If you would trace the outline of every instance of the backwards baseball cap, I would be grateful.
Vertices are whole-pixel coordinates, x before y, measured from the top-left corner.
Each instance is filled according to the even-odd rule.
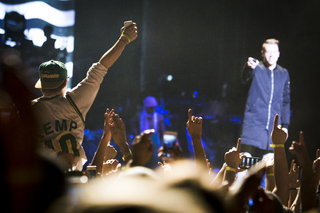
[[[39,79],[35,85],[35,88],[42,89],[54,89],[59,87],[68,77],[67,73],[67,69],[64,63],[58,61],[50,60],[51,61],[43,62],[39,67]]]

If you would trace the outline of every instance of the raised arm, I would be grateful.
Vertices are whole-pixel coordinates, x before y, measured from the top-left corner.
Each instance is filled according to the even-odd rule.
[[[192,111],[190,108],[188,111],[188,120],[186,124],[188,131],[192,139],[193,146],[195,155],[196,165],[197,167],[200,166],[204,168],[208,167],[207,166],[206,157],[204,149],[202,145],[201,139],[202,131],[202,117],[196,117],[192,115]]]
[[[241,162],[242,157],[241,157],[240,153],[241,145],[241,138],[239,138],[237,142],[237,146],[235,147],[234,147],[224,154],[226,155],[224,156],[226,165],[225,172],[224,180],[228,182],[229,186],[230,185],[234,182],[236,172],[238,171],[238,166]]]
[[[274,159],[267,156],[265,156],[262,160],[266,165],[266,184],[265,189],[266,191],[270,191],[272,192],[275,186],[274,169]]]
[[[274,119],[274,123],[273,128],[271,135],[272,140],[273,144],[271,145],[274,149],[274,169],[275,187],[274,192],[280,199],[282,203],[282,204],[286,205],[288,204],[289,194],[289,174],[288,176],[289,171],[287,161],[285,150],[285,142],[287,138],[287,134],[278,124],[279,115],[277,114]]]
[[[299,172],[300,168],[297,165],[293,159],[291,162],[291,164],[289,174],[289,196],[288,207],[291,207],[296,199],[297,195],[298,197],[298,193],[300,186],[300,181],[298,180],[299,176]]]
[[[255,68],[259,63],[259,61],[258,60],[251,57],[249,57],[248,60],[244,66],[241,71],[241,79],[245,82],[250,81],[252,79],[253,75],[253,71]]]
[[[144,166],[151,158],[153,154],[153,147],[151,139],[151,135],[154,133],[154,129],[148,129],[144,131],[140,134],[141,135],[136,136],[134,141],[132,144],[132,162],[130,163],[130,167],[140,166]]]
[[[67,92],[80,110],[83,117],[85,118],[88,111],[93,103],[98,92],[101,84],[108,70],[115,62],[119,57],[127,44],[129,43],[129,38],[131,42],[136,39],[137,35],[137,31],[136,24],[132,22],[132,25],[128,27],[121,27],[121,33],[120,37],[110,49],[103,54],[99,61],[101,63],[93,63],[87,73],[86,77],[80,82],[72,90]]]
[[[117,113],[112,116],[113,124],[113,128],[111,128],[111,132],[113,140],[119,147],[122,153],[123,157],[122,159],[127,163],[132,159],[132,153],[129,146],[127,142],[126,131],[126,129],[124,123]]]
[[[224,163],[219,171],[210,184],[213,186],[218,186],[222,185],[224,178],[224,176],[227,165],[228,164]]]
[[[100,58],[99,62],[107,68],[110,68],[119,57],[127,44],[128,44],[137,38],[137,30],[136,23],[133,22],[130,26],[121,28],[121,35],[117,42]]]
[[[98,147],[97,150],[94,155],[91,165],[95,165],[97,173],[101,174],[102,172],[102,168],[107,147],[111,139],[111,128],[112,128],[110,119],[111,119],[112,114],[114,114],[114,110],[111,110],[110,113],[108,109],[107,112],[103,115],[105,116],[104,127],[103,135],[102,136]]]
[[[299,143],[295,142],[292,142],[292,144],[289,150],[292,154],[296,155],[297,158],[301,168],[301,176],[300,180],[301,184],[301,194],[302,212],[304,212],[311,209],[316,207],[316,187],[314,179],[314,175],[312,169],[312,163],[309,156],[306,145],[305,144],[304,137],[302,132],[300,132],[300,136]]]

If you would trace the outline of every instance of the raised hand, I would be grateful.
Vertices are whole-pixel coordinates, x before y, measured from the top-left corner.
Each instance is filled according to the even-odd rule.
[[[104,113],[105,118],[104,123],[104,128],[102,138],[103,138],[108,141],[112,140],[111,139],[111,132],[112,128],[111,124],[112,120],[112,115],[114,114],[114,110],[112,108],[111,112],[108,107],[105,114]]]
[[[151,138],[151,135],[154,134],[154,129],[148,129],[144,131],[140,134],[141,135],[136,136],[134,141],[132,145],[132,149],[133,161],[131,164],[131,166],[144,166],[151,158],[153,154],[153,146]]]
[[[203,121],[202,117],[196,117],[192,115],[192,111],[190,108],[188,111],[188,120],[186,124],[187,128],[188,131],[192,139],[192,141],[195,157],[196,163],[196,167],[201,167],[205,168],[207,166],[206,157],[204,149],[202,145],[201,137],[202,133],[202,121]]]
[[[299,137],[299,143],[293,141],[290,148],[289,147],[289,151],[293,154],[297,156],[299,162],[302,167],[309,163],[310,159],[308,153],[307,148],[305,144],[304,136],[302,131],[301,130]]]
[[[292,160],[289,173],[289,188],[296,188],[300,186],[300,182],[298,178],[299,178],[299,173],[300,167],[298,166],[297,165],[294,160]]]
[[[251,69],[255,69],[256,67],[259,63],[259,61],[258,60],[251,57],[249,57],[247,62],[247,66],[251,68]]]
[[[242,159],[244,156],[240,154],[241,144],[241,138],[239,138],[237,142],[237,145],[238,146],[234,147],[227,152],[226,152],[224,156],[226,164],[230,167],[236,169],[237,169],[239,164],[240,164]]]
[[[274,119],[274,123],[273,128],[271,135],[271,137],[273,144],[284,144],[286,142],[287,138],[288,135],[287,135],[286,131],[283,130],[279,124],[278,126],[278,122],[279,116],[277,113]]]
[[[201,138],[202,130],[202,121],[203,121],[202,117],[196,117],[192,115],[192,111],[190,108],[188,111],[188,120],[186,124],[188,131],[192,139],[193,138]]]
[[[121,37],[119,38],[127,44],[129,44],[129,43],[137,38],[137,28],[136,23],[132,22],[133,23],[129,26],[123,26],[120,31],[121,33]]]
[[[291,146],[288,150],[297,157],[301,167],[302,168],[300,182],[301,180],[301,196],[302,208],[302,212],[304,212],[316,207],[316,199],[315,195],[316,189],[315,179],[312,168],[312,163],[308,154],[307,147],[306,147],[303,133],[301,130],[299,139],[299,143],[293,141]]]
[[[113,114],[112,119],[113,122],[112,125],[111,131],[112,137],[114,141],[119,147],[122,153],[123,157],[122,159],[127,163],[131,160],[132,156],[132,155],[131,151],[127,142],[126,131],[124,123],[118,114]]]
[[[97,173],[101,173],[102,169],[102,167],[106,152],[106,150],[110,142],[111,138],[112,127],[111,123],[112,121],[111,116],[113,116],[114,112],[114,110],[111,110],[107,109],[105,115],[104,113],[105,118],[104,123],[104,129],[103,134],[100,141],[99,145],[96,152],[93,157],[91,165],[95,165],[97,168]]]
[[[241,171],[238,167],[239,164],[241,163],[242,159],[245,156],[242,154],[240,154],[241,144],[241,138],[239,138],[237,142],[237,146],[235,147],[234,147],[227,152],[226,152],[224,157],[225,159],[226,168],[224,169],[226,170],[225,173],[224,179],[229,186],[233,183],[235,178],[235,174],[240,171]]]
[[[282,203],[287,204],[289,199],[288,192],[288,181],[289,183],[288,176],[289,170],[287,162],[287,160],[285,152],[285,147],[284,145],[287,139],[287,134],[278,123],[279,116],[280,115],[276,114],[274,119],[273,128],[271,135],[272,142],[274,143],[269,146],[271,146],[275,148],[273,149],[274,155],[274,175],[276,191],[274,191],[278,196],[280,199]]]
[[[120,118],[118,114],[114,114],[112,117],[112,122],[113,120],[111,131],[112,137],[115,143],[119,146],[127,142],[126,133],[126,129],[124,123],[121,118]]]

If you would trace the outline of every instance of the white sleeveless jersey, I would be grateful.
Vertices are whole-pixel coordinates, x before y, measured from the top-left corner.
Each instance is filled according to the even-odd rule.
[[[107,72],[107,68],[99,63],[94,63],[87,73],[87,77],[84,79],[74,88],[71,91],[67,92],[65,96],[59,95],[51,97],[42,97],[32,101],[32,107],[38,119],[38,137],[39,145],[42,147],[48,148],[57,152],[60,151],[70,153],[76,156],[81,156],[76,170],[82,170],[83,165],[87,159],[82,144],[84,135],[85,121],[85,117],[93,102],[96,96],[103,78]]]

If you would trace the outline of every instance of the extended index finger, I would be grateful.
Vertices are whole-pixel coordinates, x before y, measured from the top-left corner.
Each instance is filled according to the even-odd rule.
[[[302,131],[300,131],[299,140],[299,144],[305,146],[305,144],[304,135]]]
[[[237,144],[236,148],[238,152],[240,152],[241,146],[241,138],[238,138]]]
[[[191,123],[192,111],[190,108],[188,111],[188,121],[190,121]]]
[[[276,114],[274,120],[273,130],[274,129],[276,129],[278,125],[278,122],[279,116],[280,115]]]
[[[317,149],[316,156],[316,158],[319,158],[320,156],[320,149]]]

